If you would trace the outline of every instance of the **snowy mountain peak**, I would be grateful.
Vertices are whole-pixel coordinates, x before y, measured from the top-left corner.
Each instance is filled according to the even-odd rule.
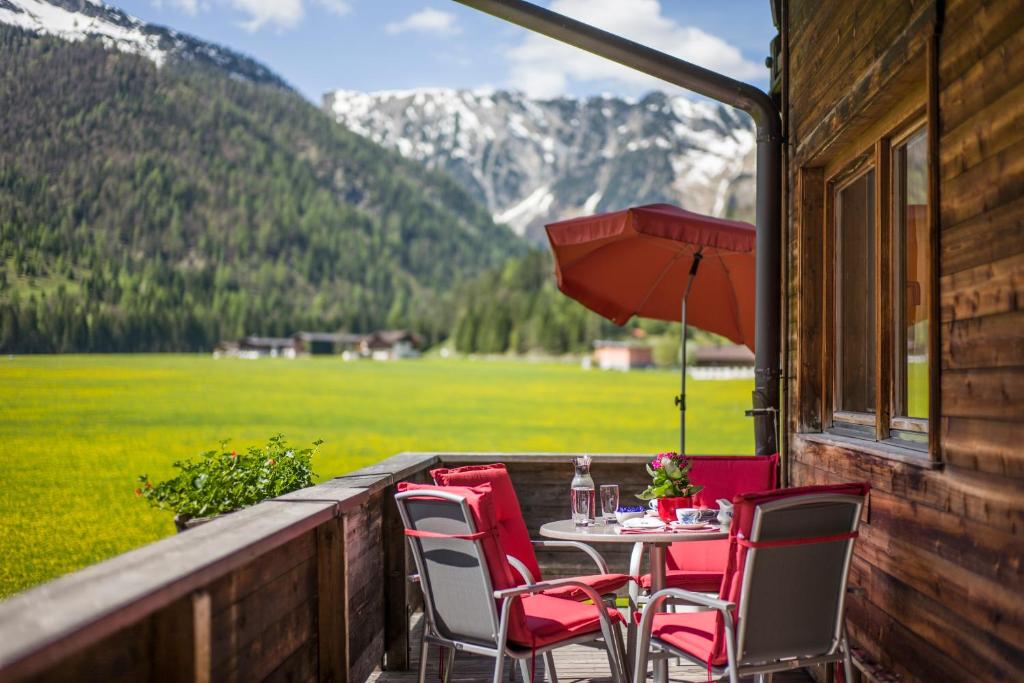
[[[0,24],[10,25],[39,34],[50,35],[69,41],[98,40],[107,48],[144,56],[161,68],[170,61],[191,62],[215,67],[247,80],[284,86],[284,82],[274,73],[256,61],[228,49],[208,43],[170,29],[148,24],[116,8],[95,0],[0,0]]]
[[[522,235],[543,242],[543,224],[560,218],[651,202],[672,202],[700,212],[752,219],[753,196],[752,183],[755,141],[752,121],[745,115],[721,105],[653,92],[637,100],[605,95],[583,98],[532,99],[516,91],[425,89],[375,92],[334,91],[324,96],[323,108],[352,130],[453,176],[487,204],[496,220],[506,223]]]

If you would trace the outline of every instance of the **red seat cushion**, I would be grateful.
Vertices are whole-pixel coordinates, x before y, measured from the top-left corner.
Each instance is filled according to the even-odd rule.
[[[700,661],[707,662],[714,649],[718,612],[679,613],[663,613],[655,615],[653,620],[652,635],[674,647],[691,655]],[[726,663],[725,654],[714,656],[710,663],[716,667]]]
[[[679,588],[699,592],[712,592],[716,593],[720,590],[723,578],[723,572],[692,570],[666,570],[665,586],[669,588]],[[640,575],[640,584],[643,589],[651,589],[651,574]]]
[[[692,456],[687,459],[692,466],[689,474],[691,482],[704,488],[694,496],[694,506],[718,509],[717,500],[723,498],[731,501],[738,494],[771,490],[777,487],[778,454],[768,456]]]
[[[527,648],[538,648],[573,638],[577,636],[600,631],[601,626],[598,608],[592,605],[547,595],[523,596],[521,601],[526,620],[527,637],[509,635],[509,641]],[[613,624],[624,621],[617,609],[601,607],[606,609]]]
[[[503,463],[485,465],[472,465],[452,469],[440,468],[429,472],[437,485],[444,486],[473,486],[484,483],[490,484],[497,518],[500,539],[506,553],[523,563],[531,573],[535,581],[542,581],[542,576],[514,487]]]
[[[597,575],[577,576],[571,578],[582,582],[593,588],[600,595],[612,593],[623,587],[629,579],[627,575],[621,574],[599,574]],[[580,588],[572,586],[565,586],[545,591],[544,595],[577,600],[584,600],[588,597]]]

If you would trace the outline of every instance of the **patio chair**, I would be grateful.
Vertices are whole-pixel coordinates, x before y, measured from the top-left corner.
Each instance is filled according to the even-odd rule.
[[[537,653],[543,655],[551,681],[557,681],[551,652],[559,647],[603,641],[614,682],[626,682],[625,661],[619,624],[624,620],[617,610],[606,607],[591,586],[569,579],[518,586],[498,540],[499,532],[490,486],[448,487],[401,483],[395,498],[412,551],[424,597],[425,622],[419,668],[419,683],[424,683],[430,644],[495,658],[493,682],[501,682],[506,655],[519,661],[525,680],[531,680]],[[588,595],[593,604],[545,595],[541,592],[573,584]]]
[[[863,502],[869,488],[867,484],[815,486],[736,496],[729,542],[729,564],[718,598],[671,587],[654,594],[643,611],[633,680],[644,680],[652,643],[659,651],[657,655],[681,657],[707,665],[709,675],[727,673],[731,683],[737,683],[740,676],[758,675],[817,664],[843,661],[847,681],[854,679],[844,625],[846,585]],[[679,606],[683,613],[659,612],[659,608],[667,601]]]
[[[718,508],[717,500],[723,498],[731,501],[737,494],[773,490],[777,487],[778,454],[769,456],[689,456],[691,465],[690,478],[693,483],[702,485],[703,489],[694,496],[695,507]],[[728,552],[728,541],[724,539],[673,544],[667,549],[665,582],[667,587],[702,592],[718,592],[726,567]],[[630,597],[634,607],[646,601],[646,593],[651,587],[651,574],[640,574],[643,558],[644,544],[635,544],[631,558],[629,571],[631,576],[638,576],[638,581],[630,585]]]
[[[436,484],[442,486],[471,486],[488,482],[492,488],[498,522],[500,541],[513,566],[522,578],[522,583],[533,583],[544,580],[534,548],[576,549],[584,553],[594,562],[598,570],[597,574],[572,577],[576,581],[592,588],[603,596],[609,596],[624,586],[630,580],[626,574],[610,573],[606,561],[595,549],[586,544],[572,541],[540,540],[531,540],[514,487],[505,464],[474,465],[451,469],[444,468],[434,469],[430,473]],[[578,600],[588,600],[588,594],[576,585],[567,585],[548,591],[544,594]]]

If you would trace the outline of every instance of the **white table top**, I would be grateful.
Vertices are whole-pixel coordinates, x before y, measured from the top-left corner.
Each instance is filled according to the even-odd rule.
[[[587,543],[623,543],[627,544],[642,543],[669,543],[723,539],[728,538],[728,531],[677,531],[661,533],[635,533],[621,534],[617,533],[618,524],[607,525],[599,521],[594,525],[578,528],[572,520],[560,520],[541,525],[539,532],[541,536],[553,539],[579,541]]]

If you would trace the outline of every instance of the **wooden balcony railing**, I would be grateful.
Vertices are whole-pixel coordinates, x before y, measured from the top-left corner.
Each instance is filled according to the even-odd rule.
[[[0,683],[11,681],[249,681],[270,680],[362,682],[378,667],[401,671],[409,666],[409,616],[420,598],[406,580],[410,565],[392,494],[398,481],[428,481],[433,466],[502,461],[508,464],[530,530],[536,530],[543,522],[568,516],[569,454],[529,454],[405,453],[336,479],[252,507],[138,549],[32,589],[0,603]],[[643,455],[597,455],[593,471],[596,481],[620,483],[626,497],[644,487]],[[541,564],[551,577],[594,571],[579,553],[556,551],[540,555]],[[605,553],[613,566],[626,567],[625,551],[620,555]]]

